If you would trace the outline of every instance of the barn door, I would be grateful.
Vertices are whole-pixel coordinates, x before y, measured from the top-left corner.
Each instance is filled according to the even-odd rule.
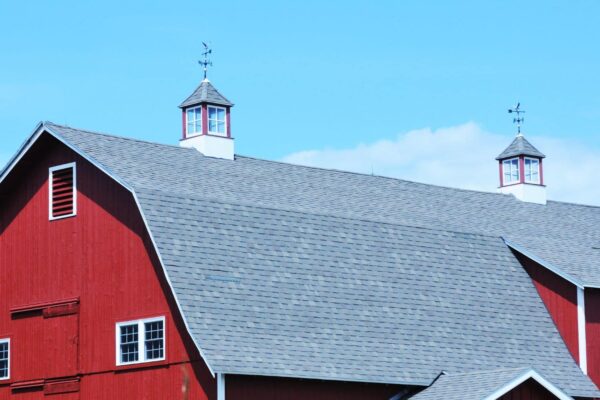
[[[40,305],[22,307],[11,310],[13,321],[17,328],[13,339],[15,356],[13,360],[14,370],[14,379],[18,381],[38,381],[51,382],[59,378],[72,377],[78,375],[79,343],[79,305],[78,300],[66,301]]]

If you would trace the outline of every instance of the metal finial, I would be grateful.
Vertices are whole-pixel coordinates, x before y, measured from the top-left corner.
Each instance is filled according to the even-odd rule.
[[[211,50],[208,45],[204,42],[202,42],[203,46],[204,46],[204,50],[202,54],[204,58],[203,59],[203,60],[198,61],[199,64],[203,66],[204,76],[205,81],[207,78],[207,68],[208,66],[212,66],[212,62],[213,61],[209,60],[209,56],[212,52],[212,48]]]
[[[524,117],[520,117],[522,116],[519,114],[525,113],[525,110],[520,109],[520,102],[518,102],[516,106],[513,108],[508,110],[508,113],[516,113],[517,117],[513,119],[513,123],[517,123],[517,130],[518,128],[517,136],[522,136],[521,131],[521,124],[524,123]]]

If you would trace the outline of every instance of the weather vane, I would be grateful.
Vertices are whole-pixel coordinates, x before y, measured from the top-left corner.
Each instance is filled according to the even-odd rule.
[[[513,123],[517,123],[518,135],[519,137],[521,134],[521,125],[524,121],[524,117],[521,117],[521,114],[526,112],[524,110],[520,109],[520,102],[518,102],[516,106],[513,108],[508,110],[508,113],[516,113],[517,117],[513,119]]]
[[[209,56],[212,52],[212,48],[211,50],[208,45],[204,42],[202,42],[202,43],[204,47],[204,51],[202,54],[204,58],[203,60],[197,62],[203,66],[204,76],[205,81],[207,78],[207,68],[208,66],[212,66],[212,62],[209,58]]]

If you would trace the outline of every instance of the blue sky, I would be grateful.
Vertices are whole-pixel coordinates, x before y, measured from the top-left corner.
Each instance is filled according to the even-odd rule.
[[[600,52],[596,51],[600,33],[600,1],[351,1],[253,2],[243,1],[195,2],[111,1],[0,1],[0,165],[5,162],[40,119],[176,145],[180,132],[179,104],[202,79],[199,65],[202,40],[212,42],[214,66],[208,77],[236,105],[231,119],[238,154],[340,168],[491,191],[497,183],[493,157],[513,139],[514,128],[505,110],[519,99],[527,111],[524,132],[548,157],[547,181],[551,198],[600,204],[596,173],[600,165]]]

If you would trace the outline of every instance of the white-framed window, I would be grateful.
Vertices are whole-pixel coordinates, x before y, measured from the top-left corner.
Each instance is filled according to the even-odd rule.
[[[49,168],[49,220],[55,220],[77,215],[77,199],[76,176],[76,163],[71,163],[60,165]]]
[[[5,380],[10,379],[10,339],[0,339],[0,380]]]
[[[202,134],[202,106],[190,108],[186,109],[186,136],[194,136]]]
[[[513,159],[504,160],[502,164],[503,168],[503,184],[509,184],[516,183],[520,182],[519,163],[519,158],[511,158]]]
[[[208,133],[214,135],[225,136],[227,135],[226,118],[226,109],[223,107],[212,106],[208,106]]]
[[[534,158],[528,158],[526,157],[524,161],[524,168],[525,182],[532,183],[540,183],[540,172],[539,174],[540,169],[539,160]]]
[[[165,317],[152,318],[116,323],[116,361],[117,365],[125,365],[165,360],[165,355],[166,351],[165,346]]]

